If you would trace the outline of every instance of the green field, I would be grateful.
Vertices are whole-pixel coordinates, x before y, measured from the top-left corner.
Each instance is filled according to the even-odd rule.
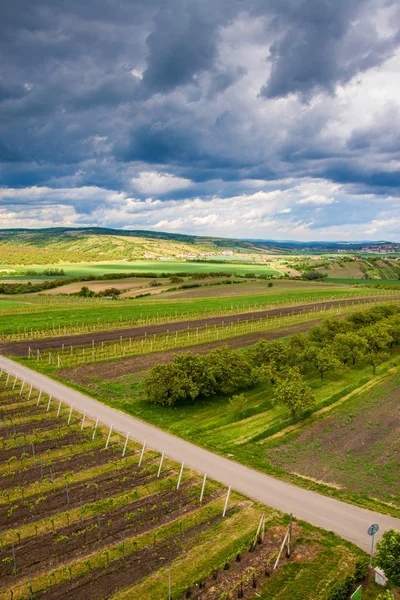
[[[327,283],[343,284],[369,286],[371,290],[375,287],[396,286],[400,286],[400,279],[373,279],[365,280],[367,279],[348,278],[344,277],[342,278],[328,277],[323,280]]]
[[[216,297],[180,300],[147,299],[139,299],[131,301],[109,301],[108,304],[99,306],[99,302],[87,302],[87,308],[74,309],[73,303],[62,307],[55,304],[55,309],[49,312],[49,306],[43,305],[43,312],[38,312],[36,304],[31,313],[24,311],[19,314],[10,314],[0,322],[0,334],[11,334],[24,332],[25,328],[29,331],[50,331],[65,327],[70,333],[78,333],[86,326],[91,326],[93,330],[132,325],[137,320],[144,322],[151,319],[170,320],[197,318],[233,312],[247,312],[264,309],[278,305],[285,306],[333,299],[342,299],[366,296],[377,293],[366,288],[337,287],[332,292],[332,287],[321,285],[317,287],[310,286],[312,291],[304,290],[303,282],[293,282],[293,291],[282,290],[282,293],[276,293],[274,288],[264,294],[235,296],[220,298]],[[302,291],[296,292],[296,283],[300,283]]]
[[[93,262],[83,263],[63,263],[35,265],[36,264],[29,265],[30,268],[37,269],[39,273],[42,269],[55,268],[62,268],[65,272],[65,277],[77,277],[87,275],[101,275],[113,273],[156,273],[154,274],[183,272],[186,273],[207,273],[211,271],[219,271],[231,274],[242,275],[251,272],[256,274],[260,274],[280,276],[281,273],[267,265],[247,264],[216,264],[209,262],[200,263],[185,261],[169,260],[165,261],[155,260],[139,260],[130,262],[126,261],[104,262],[99,263]],[[26,267],[17,267],[12,268],[18,273],[26,270]],[[26,276],[27,281],[37,276]],[[11,276],[4,276],[4,279],[11,279]]]

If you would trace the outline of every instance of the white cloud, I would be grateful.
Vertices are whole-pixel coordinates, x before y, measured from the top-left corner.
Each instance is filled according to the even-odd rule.
[[[300,199],[302,200],[297,201],[297,204],[304,205],[312,205],[316,206],[325,205],[329,205],[335,203],[336,201],[334,198],[328,197],[321,195],[314,195],[306,198]]]
[[[201,217],[193,217],[193,222],[198,225],[207,225],[216,223],[219,219],[218,215],[214,213]]]
[[[279,214],[288,214],[292,212],[292,209],[290,208],[285,208],[280,211],[279,210]]]
[[[144,171],[138,174],[139,176],[131,180],[134,187],[141,193],[151,195],[161,195],[176,190],[188,188],[193,183],[188,179],[179,177],[166,173],[159,173],[155,171]]]

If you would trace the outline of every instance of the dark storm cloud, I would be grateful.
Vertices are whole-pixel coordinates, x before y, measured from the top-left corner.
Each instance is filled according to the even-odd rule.
[[[70,0],[17,0],[0,4],[0,178],[3,186],[21,188],[39,184],[61,189],[89,186],[130,191],[130,180],[138,170],[160,169],[199,183],[198,187],[167,194],[166,198],[208,194],[207,181],[222,180],[239,194],[242,178],[271,180],[288,177],[323,177],[378,193],[400,188],[399,172],[385,168],[389,160],[398,159],[398,106],[376,116],[373,125],[351,127],[345,140],[337,140],[325,133],[336,119],[335,107],[311,104],[313,99],[326,92],[333,95],[338,85],[348,83],[354,76],[384,62],[399,44],[399,34],[380,32],[375,21],[381,10],[396,6],[392,0],[246,0]],[[252,52],[266,59],[260,74],[252,75]],[[253,19],[258,25],[256,38],[246,34],[246,22]],[[233,42],[223,42],[226,29],[238,25]],[[244,38],[244,52],[229,60]],[[287,97],[287,108],[280,108],[282,98]],[[393,12],[392,23],[399,17]]]
[[[267,98],[284,97],[291,93],[299,93],[308,98],[316,90],[326,90],[333,93],[338,83],[346,83],[356,74],[380,64],[391,55],[400,42],[400,35],[397,33],[382,39],[374,23],[374,14],[370,15],[373,4],[360,0],[309,0],[305,3],[294,0],[280,0],[276,6],[277,14],[270,24],[270,30],[278,32],[278,37],[270,47],[271,72],[266,84],[260,92]],[[377,11],[385,5],[396,5],[394,1],[374,3]]]

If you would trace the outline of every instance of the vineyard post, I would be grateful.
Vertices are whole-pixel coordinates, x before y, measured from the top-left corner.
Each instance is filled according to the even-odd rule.
[[[19,396],[21,396],[26,382],[25,381],[24,379],[23,381],[19,392]]]
[[[33,388],[33,384],[31,384],[28,396],[28,400],[30,400]]]
[[[71,405],[69,415],[67,424],[69,425],[71,421],[72,413],[73,409],[73,405]]]
[[[169,572],[168,579],[168,600],[172,600],[171,585],[171,575]]]
[[[6,382],[6,386],[7,386],[9,381],[10,375],[10,371],[8,371]]]
[[[145,450],[146,445],[146,441],[144,441],[140,457],[138,465],[140,467],[142,462]]]
[[[98,420],[99,422],[98,416],[96,419],[95,426],[92,437],[92,442],[95,438],[95,437],[98,425]]]
[[[161,457],[158,471],[157,476],[158,479],[160,476],[162,467],[165,454],[165,453],[163,450]]]
[[[86,417],[86,410],[84,410],[84,411],[81,424],[81,432],[83,429]]]
[[[179,476],[176,489],[178,490],[180,486],[183,473],[184,466],[184,462],[182,462]]]
[[[105,449],[107,449],[109,445],[110,440],[113,427],[112,423],[110,426],[108,435],[105,447]]]
[[[276,570],[284,547],[288,537],[289,533],[289,529],[288,529],[283,540],[281,547],[274,565],[273,570]]]
[[[13,383],[12,390],[14,390],[16,385],[17,379],[17,375],[15,375],[15,378]]]
[[[36,405],[38,406],[40,402],[42,394],[42,387],[39,392],[39,393]]]
[[[60,415],[62,402],[60,399],[58,408],[57,413],[57,417],[61,416]]]
[[[290,513],[290,517],[288,533],[287,548],[286,552],[287,558],[290,558],[291,554],[292,546],[292,522],[293,520],[292,513]]]
[[[130,433],[128,432],[126,436],[125,442],[123,450],[122,457],[125,457],[125,455],[128,443]]]
[[[50,393],[47,407],[47,412],[49,411],[51,403],[52,397],[52,396]]]
[[[200,505],[202,502],[203,498],[206,484],[207,474],[204,474],[202,486],[200,497]]]
[[[223,519],[226,515],[229,499],[231,491],[231,486],[229,486],[225,502],[222,518],[223,516]]]

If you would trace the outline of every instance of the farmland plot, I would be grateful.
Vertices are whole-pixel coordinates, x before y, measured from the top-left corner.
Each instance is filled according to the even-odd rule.
[[[327,546],[332,546],[329,556],[338,558],[336,575],[321,567],[312,590],[305,589],[302,598],[311,600],[316,588],[324,598],[335,576],[350,573],[362,552],[349,544],[311,527],[294,522],[289,545],[288,517],[251,501],[145,447],[141,447],[129,438],[105,429],[91,419],[2,372],[0,379],[0,558],[1,600],[50,599],[77,600],[111,598],[136,598],[155,600],[167,599],[170,585],[172,598],[206,598],[210,600],[241,597],[251,598],[294,563],[300,570],[312,563],[324,565]],[[284,551],[275,570],[276,558],[286,535],[289,558]]]

